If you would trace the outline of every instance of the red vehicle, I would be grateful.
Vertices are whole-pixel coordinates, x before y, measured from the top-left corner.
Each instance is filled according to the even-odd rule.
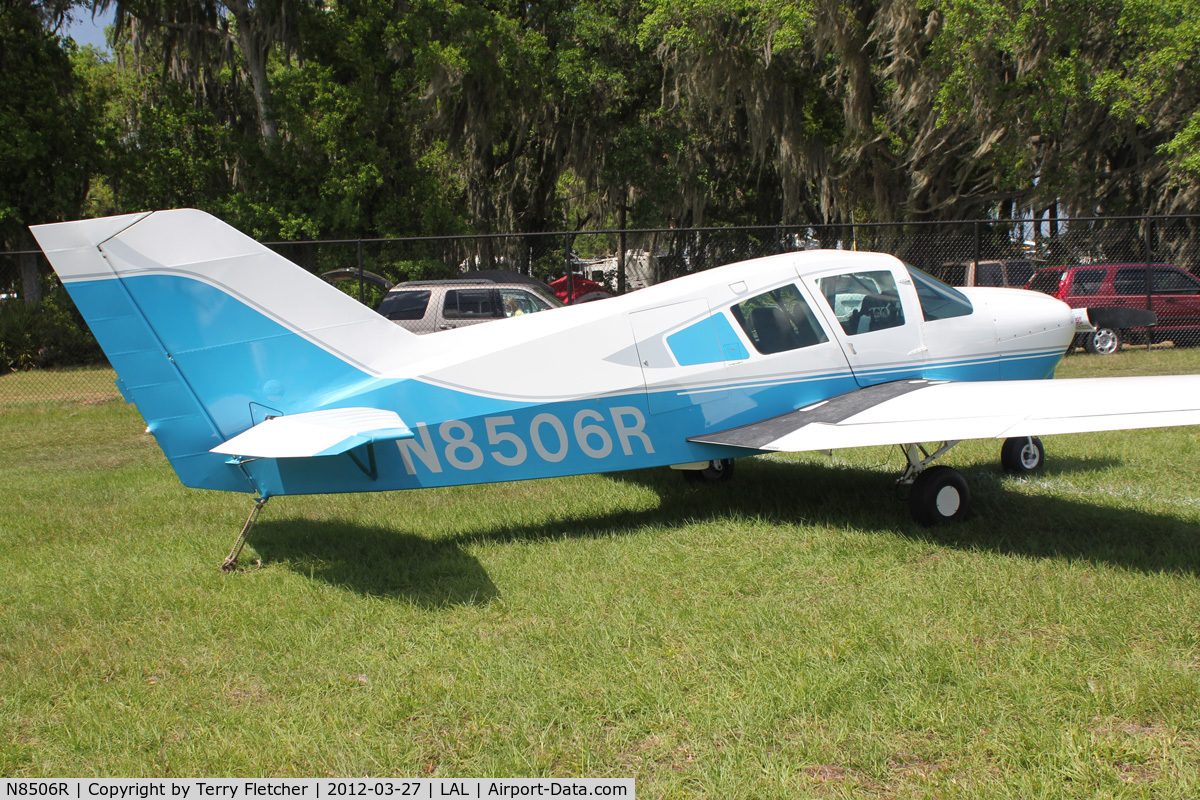
[[[568,305],[602,299],[614,296],[603,285],[577,275],[572,275],[569,281],[567,275],[549,283],[549,286],[559,300]]]
[[[1036,273],[1025,288],[1044,292],[1062,300],[1074,308],[1105,307],[1129,309],[1148,309],[1155,313],[1158,322],[1151,328],[1145,329],[1096,326],[1095,330],[1079,334],[1075,344],[1081,344],[1091,353],[1114,354],[1131,334],[1141,336],[1147,333],[1152,341],[1174,340],[1176,344],[1191,344],[1200,341],[1200,279],[1172,265],[1165,264],[1093,264],[1045,268]],[[1149,291],[1147,285],[1148,273],[1152,284]]]

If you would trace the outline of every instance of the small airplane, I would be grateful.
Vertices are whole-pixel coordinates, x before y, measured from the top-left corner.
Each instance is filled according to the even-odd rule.
[[[183,484],[192,487],[252,494],[256,503],[223,567],[231,570],[263,505],[273,496],[394,490],[520,480],[668,465],[695,481],[726,481],[737,458],[775,451],[817,451],[873,445],[900,445],[908,463],[899,479],[917,523],[931,525],[963,519],[971,508],[968,486],[960,472],[934,463],[962,439],[1002,439],[1001,462],[1008,471],[1025,474],[1044,464],[1041,435],[1200,424],[1200,375],[1049,380],[1077,330],[1073,309],[1047,295],[1015,289],[952,288],[887,254],[826,250],[787,253],[722,266],[609,299],[417,337],[228,225],[200,210],[178,209],[34,226],[33,233],[115,369],[121,394],[136,405]]]

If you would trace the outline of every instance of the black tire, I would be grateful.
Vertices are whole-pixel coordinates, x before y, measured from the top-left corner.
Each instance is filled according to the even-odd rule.
[[[1119,352],[1122,342],[1122,336],[1119,330],[1112,328],[1099,328],[1094,332],[1088,335],[1085,344],[1085,350],[1090,353],[1102,355],[1109,355]]]
[[[909,496],[910,511],[915,521],[922,526],[929,527],[949,522],[958,522],[966,518],[970,511],[970,495],[966,480],[958,471],[946,466],[934,466],[921,473],[913,483]]]
[[[708,466],[700,470],[682,470],[685,481],[695,483],[718,483],[730,480],[733,476],[734,464],[733,459],[711,460]]]
[[[1045,452],[1041,440],[1036,437],[1016,437],[1005,440],[1001,450],[1001,465],[1008,472],[1015,475],[1026,475],[1038,470],[1045,464]]]

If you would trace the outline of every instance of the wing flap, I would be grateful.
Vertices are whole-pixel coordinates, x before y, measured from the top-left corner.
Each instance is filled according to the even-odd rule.
[[[395,412],[370,408],[344,408],[302,413],[269,418],[214,448],[210,452],[248,458],[303,458],[336,455],[373,442],[413,438],[414,434]]]
[[[903,381],[864,388],[773,418],[731,429],[689,438],[694,442],[730,445],[769,451],[803,451],[920,442],[1075,433],[1200,424],[1200,375],[1026,381],[949,382]]]

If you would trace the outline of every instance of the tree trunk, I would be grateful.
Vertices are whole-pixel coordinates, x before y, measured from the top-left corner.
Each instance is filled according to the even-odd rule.
[[[269,81],[267,74],[267,63],[271,44],[262,36],[257,34],[249,13],[232,9],[237,23],[237,33],[242,52],[245,58],[259,122],[260,134],[264,142],[273,143],[277,138],[278,133],[271,109],[271,95]]]
[[[22,253],[18,258],[22,288],[22,297],[27,305],[36,306],[42,301],[38,271],[38,255],[34,253]]]

